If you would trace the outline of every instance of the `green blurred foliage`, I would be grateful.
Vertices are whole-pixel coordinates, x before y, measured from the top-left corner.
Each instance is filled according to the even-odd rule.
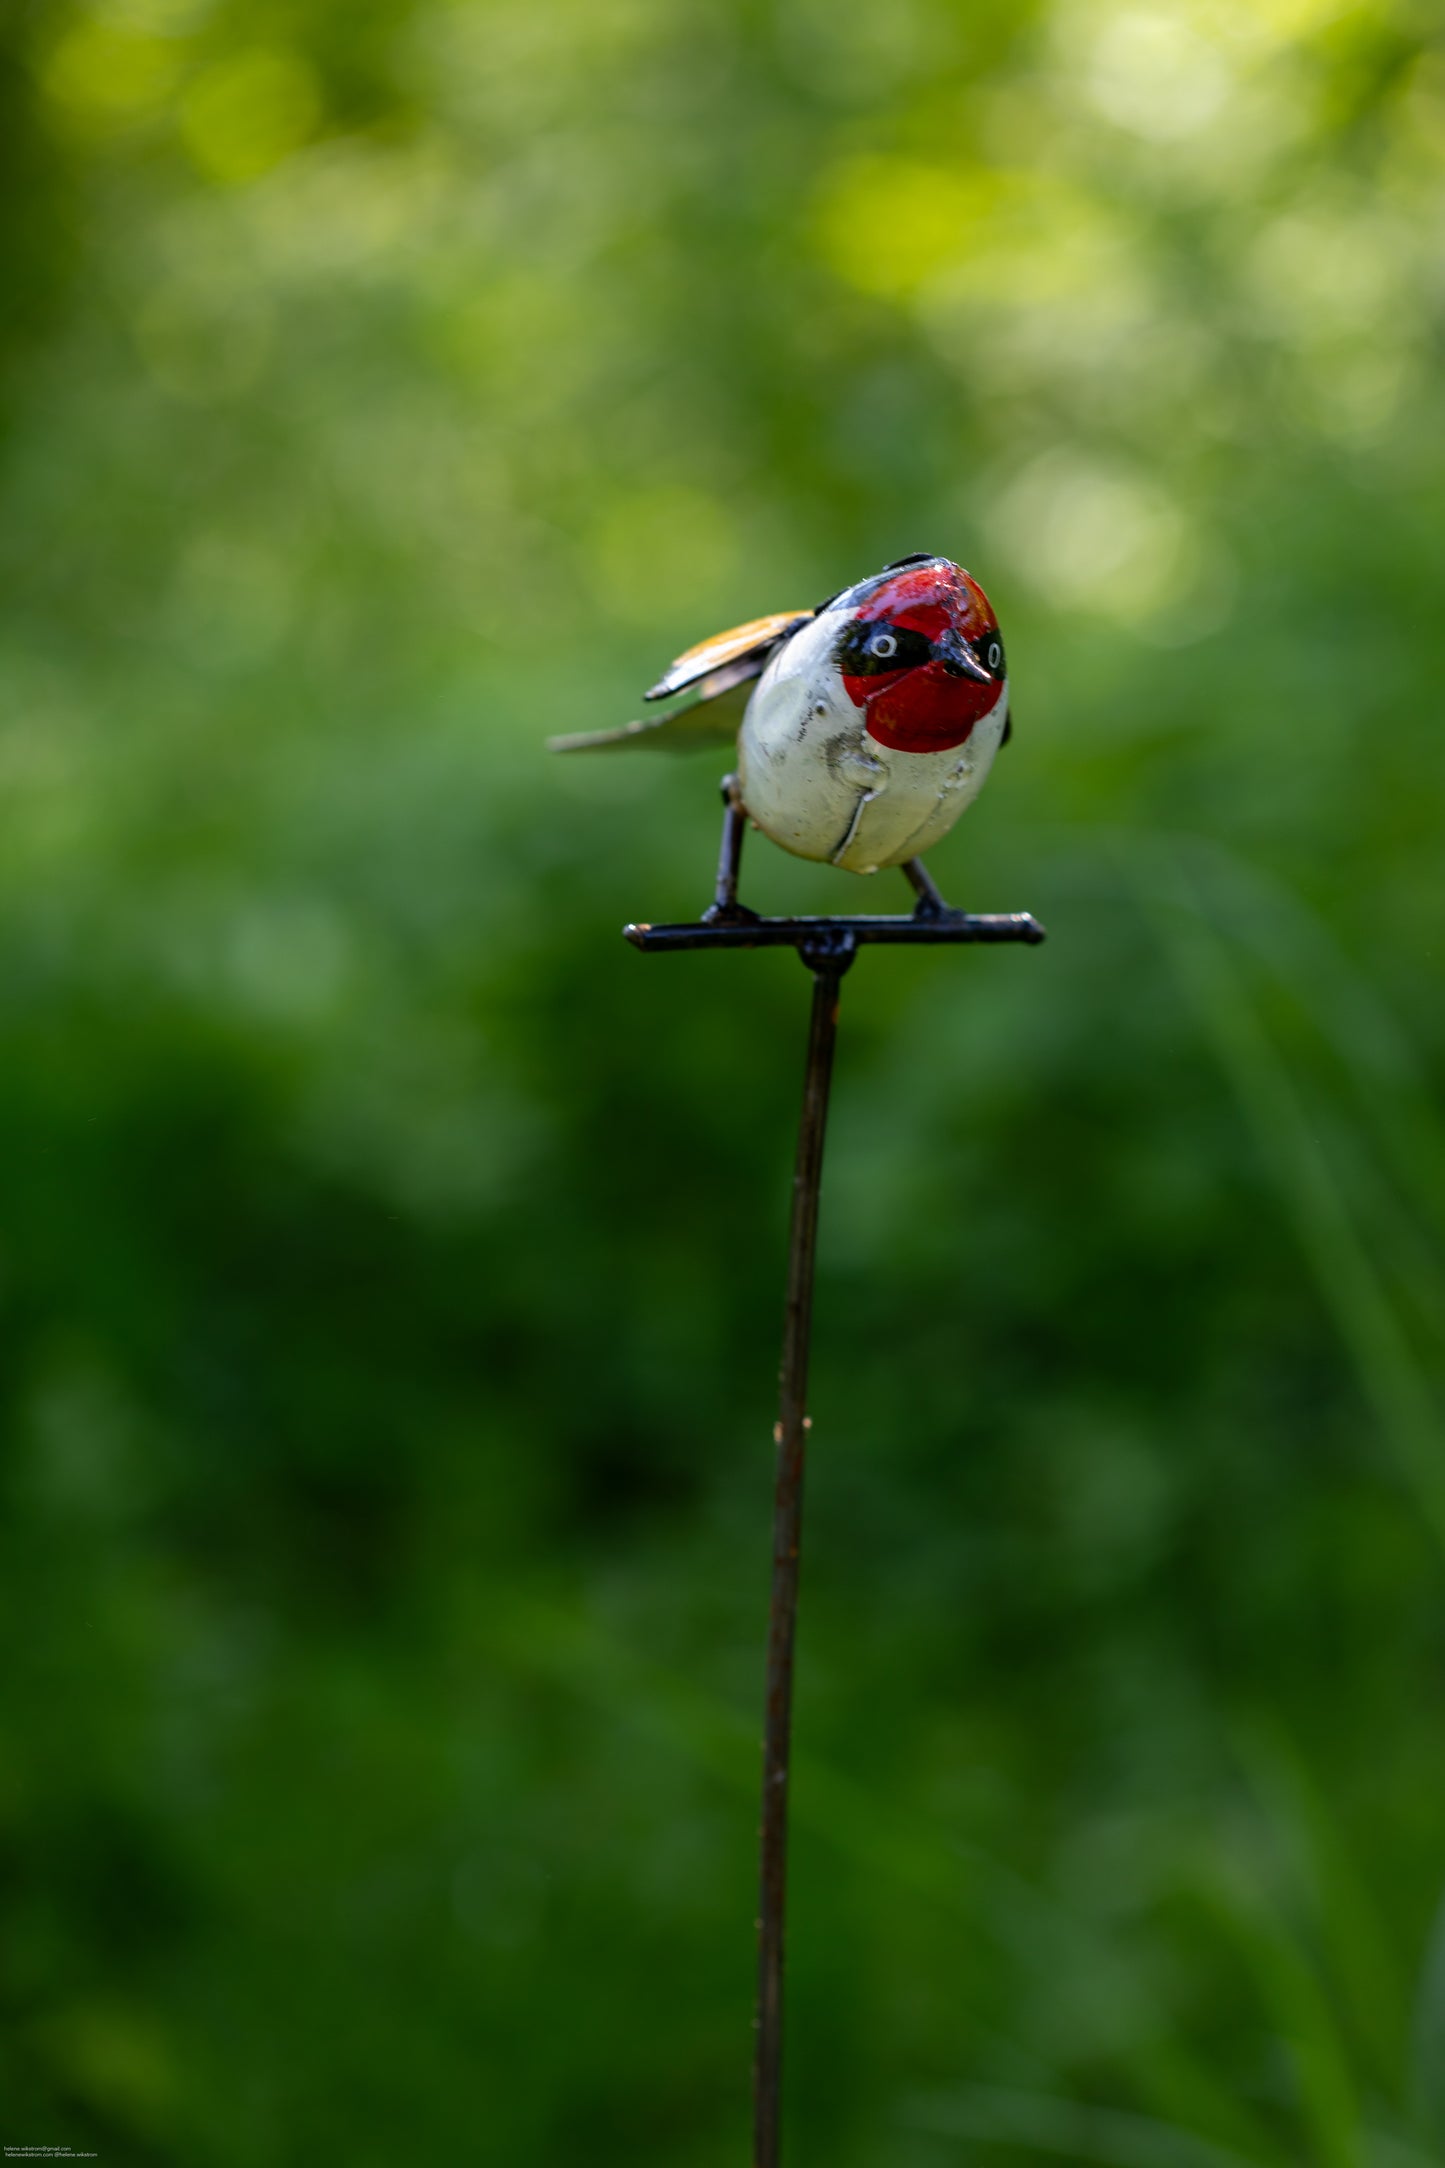
[[[92,2145],[112,2164],[496,2162],[721,2168],[745,2159],[754,1803],[782,1238],[807,989],[790,957],[640,960],[616,927],[702,902],[716,838],[715,760],[548,763],[543,735],[619,721],[671,652],[726,621],[808,602],[906,550],[947,550],[985,579],[1009,636],[1019,727],[987,793],[935,858],[955,900],[1044,917],[1042,952],[866,956],[848,983],[825,1205],[799,1722],[789,2139],[797,2168],[1100,2161],[1118,2168],[1420,2168],[1445,2151],[1445,1730],[1445,1153],[1440,965],[1445,33],[1411,0],[907,0],[697,8],[645,0],[13,0],[0,23],[0,821],[0,1344],[3,1348],[0,2097],[6,2143]],[[751,846],[746,893],[774,908],[856,905],[853,880]]]

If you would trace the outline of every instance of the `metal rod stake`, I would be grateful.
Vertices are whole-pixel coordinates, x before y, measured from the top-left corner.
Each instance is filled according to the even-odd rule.
[[[623,929],[626,939],[644,952],[793,946],[814,977],[802,1112],[794,1176],[780,1389],[764,1750],[758,1938],[758,1990],[754,2069],[754,2168],[779,2168],[787,1826],[792,1693],[806,1432],[806,1395],[821,1173],[841,979],[864,944],[1040,943],[1045,930],[1030,914],[972,914],[947,907],[919,861],[904,868],[921,899],[912,916],[760,918],[736,904],[736,876],[744,820],[730,778],[725,787],[726,819],[715,904],[701,921],[678,924],[633,923]]]
[[[855,953],[852,941],[800,952],[815,973],[802,1109],[793,1185],[778,1422],[775,1431],[777,1452],[760,1847],[760,1907],[758,1925],[758,1983],[754,2075],[755,2168],[779,2168],[788,1799],[792,1697],[807,1418],[806,1402],[820,1186],[841,980]]]

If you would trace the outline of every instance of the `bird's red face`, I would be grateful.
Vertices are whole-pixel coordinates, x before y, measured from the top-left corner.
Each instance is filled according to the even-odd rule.
[[[905,564],[838,597],[828,607],[847,614],[835,653],[849,699],[864,710],[869,734],[888,748],[908,752],[934,752],[960,746],[1002,697],[1006,678],[1005,656],[994,611],[980,586],[960,567],[943,558]]]

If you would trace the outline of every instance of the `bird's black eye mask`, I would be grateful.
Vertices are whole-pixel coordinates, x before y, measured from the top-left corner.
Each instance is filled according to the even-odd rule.
[[[935,651],[927,636],[915,630],[882,622],[855,619],[846,626],[835,650],[839,670],[845,675],[858,677],[890,674],[916,667],[929,661]]]
[[[855,620],[848,624],[834,649],[838,667],[845,676],[863,677],[888,674],[917,667],[935,658],[956,669],[961,662],[967,675],[1003,679],[1007,667],[1002,640],[995,627],[964,646],[948,633],[935,643],[916,630],[884,622]]]

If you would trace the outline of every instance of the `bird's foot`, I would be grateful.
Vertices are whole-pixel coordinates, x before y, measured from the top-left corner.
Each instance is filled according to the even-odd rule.
[[[714,901],[702,914],[702,924],[715,926],[756,924],[760,922],[760,914],[734,900],[726,902]]]

